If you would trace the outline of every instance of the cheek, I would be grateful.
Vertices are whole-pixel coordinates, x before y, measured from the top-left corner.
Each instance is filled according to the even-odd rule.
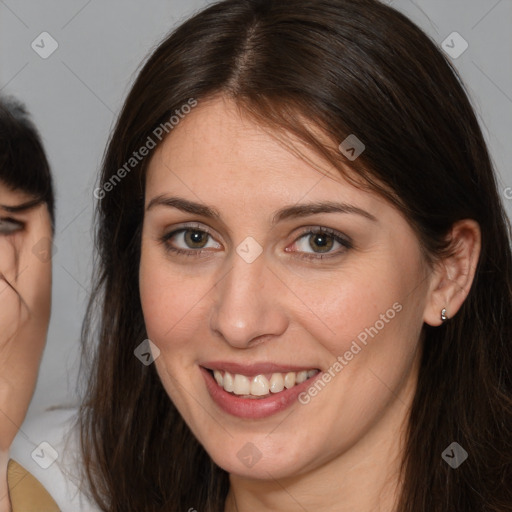
[[[156,254],[156,250],[147,250],[142,249],[139,278],[140,298],[148,337],[162,349],[168,347],[170,339],[173,343],[172,347],[177,348],[188,340],[192,334],[191,329],[201,325],[193,319],[204,313],[204,305],[202,301],[208,289],[208,284],[204,278],[196,277],[173,271],[161,255]]]
[[[334,425],[335,435],[350,442],[365,429],[370,427],[378,416],[388,407],[395,394],[402,396],[402,388],[408,380],[414,365],[421,329],[426,286],[422,281],[421,262],[411,255],[410,264],[406,268],[396,265],[390,258],[388,264],[366,266],[365,271],[347,270],[339,279],[325,280],[320,287],[304,286],[304,300],[315,314],[301,317],[302,332],[307,332],[323,350],[325,384],[312,385],[300,398],[300,402],[308,407],[308,414],[318,420],[314,425]]]
[[[297,322],[317,340],[321,341],[329,356],[336,357],[351,349],[353,341],[359,341],[362,347],[370,340],[387,338],[398,342],[397,338],[410,338],[402,332],[404,325],[421,324],[422,303],[421,298],[422,290],[418,287],[420,267],[413,262],[408,268],[401,268],[391,258],[358,268],[345,268],[338,273],[321,276],[314,281],[297,277],[290,283],[290,287],[299,299],[294,298],[292,303],[297,304],[295,317]]]

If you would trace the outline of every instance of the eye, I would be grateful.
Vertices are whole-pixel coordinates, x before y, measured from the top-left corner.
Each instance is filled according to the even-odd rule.
[[[24,223],[11,218],[0,218],[0,235],[9,235],[21,230],[25,227]]]
[[[220,244],[216,242],[208,232],[202,229],[196,228],[183,228],[172,232],[165,235],[162,240],[165,244],[167,250],[173,252],[181,254],[196,255],[193,253],[199,253],[203,250],[208,249],[217,249],[222,248]]]
[[[310,258],[322,258],[328,256],[335,256],[353,247],[351,240],[343,234],[329,228],[323,228],[320,227],[311,229],[304,233],[293,243],[291,247],[286,248],[286,252],[297,252],[304,253],[303,257]]]

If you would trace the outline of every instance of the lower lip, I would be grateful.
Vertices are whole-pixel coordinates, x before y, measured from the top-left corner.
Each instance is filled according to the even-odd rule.
[[[275,394],[271,394],[268,398],[257,398],[253,399],[241,397],[228,392],[218,385],[210,372],[201,366],[201,371],[205,379],[207,388],[210,395],[214,402],[224,411],[239,418],[256,419],[269,417],[286,409],[298,400],[299,394],[309,388],[316,379],[321,376],[321,372],[300,384],[295,385],[291,388]]]

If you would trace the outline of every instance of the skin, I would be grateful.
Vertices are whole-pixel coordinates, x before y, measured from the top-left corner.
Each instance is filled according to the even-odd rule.
[[[140,270],[140,292],[148,336],[161,352],[155,363],[164,388],[193,432],[217,464],[229,472],[231,484],[225,511],[286,510],[393,511],[399,486],[397,472],[403,445],[403,433],[417,380],[423,322],[440,326],[440,311],[445,306],[450,317],[456,313],[469,291],[479,253],[480,239],[478,225],[470,220],[458,222],[451,232],[459,247],[455,255],[432,266],[426,263],[416,235],[400,212],[373,192],[362,191],[345,181],[338,172],[295,141],[303,159],[279,142],[275,136],[244,117],[231,101],[220,97],[200,103],[173,131],[151,158],[146,180],[146,207],[156,196],[174,196],[210,206],[220,213],[218,220],[156,204],[146,210],[143,227]],[[206,361],[271,362],[328,370],[364,329],[373,325],[397,302],[403,307],[306,406],[297,402],[284,411],[265,419],[245,420],[226,414],[211,400],[198,366]],[[293,217],[271,224],[272,217],[282,207],[319,201],[343,202],[369,213],[374,221],[355,213],[318,213],[301,218]],[[309,243],[315,236],[304,236],[304,228],[331,228],[351,238],[352,249],[333,244],[329,258],[309,259],[319,247]],[[188,225],[212,233],[199,257],[181,235],[167,240],[167,246],[184,249],[197,255],[179,255],[168,250],[161,237]],[[238,245],[250,235],[264,250],[250,265],[235,252]],[[249,441],[261,452],[261,459],[249,469],[237,456],[238,451]]]
[[[21,191],[13,191],[0,182],[0,451],[0,511],[10,511],[6,473],[9,456],[9,448],[24,419],[34,390],[43,349],[45,344],[50,315],[51,289],[51,260],[38,251],[39,257],[33,252],[34,247],[42,251],[46,247],[45,243],[52,239],[51,220],[46,204],[39,204],[16,212],[8,211],[5,207],[15,207],[34,202],[34,198]]]

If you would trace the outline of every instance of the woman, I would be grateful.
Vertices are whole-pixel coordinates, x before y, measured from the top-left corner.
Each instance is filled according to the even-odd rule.
[[[102,511],[242,511],[253,510],[512,511],[511,257],[509,232],[486,147],[476,119],[457,74],[434,44],[410,21],[390,7],[371,0],[227,0],[208,7],[180,26],[158,47],[142,69],[126,101],[109,144],[98,189],[98,273],[83,334],[92,360],[87,395],[81,413],[82,452],[91,490]]]
[[[46,156],[38,134],[22,104],[10,98],[2,98],[0,102],[0,412],[0,510],[29,510],[35,503],[42,511],[58,510],[54,502],[37,481],[24,468],[14,461],[9,461],[10,446],[24,418],[34,390],[39,365],[46,338],[50,313],[51,291],[51,250],[54,220],[54,201],[51,174]]]

